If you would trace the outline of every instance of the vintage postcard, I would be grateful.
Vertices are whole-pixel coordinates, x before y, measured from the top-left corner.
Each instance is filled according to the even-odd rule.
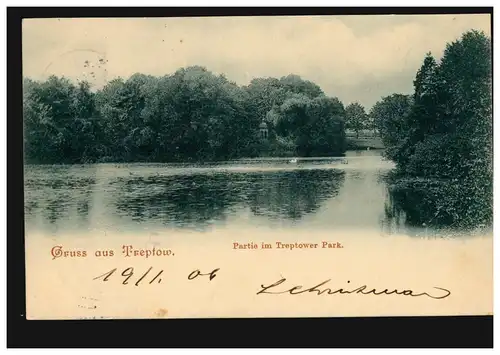
[[[24,18],[22,28],[24,160],[24,199],[27,319],[99,319],[305,317],[493,315],[493,166],[491,18],[489,14],[454,14],[446,15],[391,15],[104,18]]]

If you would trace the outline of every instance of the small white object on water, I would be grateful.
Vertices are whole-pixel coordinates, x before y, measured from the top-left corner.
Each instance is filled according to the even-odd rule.
[[[297,159],[295,158],[294,158],[290,160],[290,163],[297,163]]]

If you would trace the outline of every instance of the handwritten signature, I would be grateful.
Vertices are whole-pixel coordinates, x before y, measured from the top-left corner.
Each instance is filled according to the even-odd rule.
[[[377,296],[384,295],[396,295],[417,297],[424,296],[434,299],[443,299],[448,297],[452,293],[448,290],[440,287],[432,287],[443,292],[439,295],[430,294],[426,292],[420,292],[418,293],[410,289],[399,290],[395,289],[390,290],[387,288],[380,290],[363,285],[358,287],[347,290],[343,288],[333,289],[328,287],[322,288],[332,280],[328,279],[314,286],[304,289],[304,285],[297,285],[281,291],[273,291],[271,290],[286,282],[286,278],[281,278],[281,279],[267,286],[261,285],[261,289],[256,295],[263,294],[284,294],[297,295],[307,293],[316,293],[316,295],[320,295],[325,294],[329,295],[340,294],[354,294],[373,295]]]

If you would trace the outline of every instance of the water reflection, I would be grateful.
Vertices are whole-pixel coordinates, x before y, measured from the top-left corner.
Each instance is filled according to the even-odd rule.
[[[319,208],[322,201],[334,197],[339,191],[344,179],[344,172],[331,170],[302,170],[269,172],[225,173],[217,172],[209,174],[174,176],[158,176],[119,178],[112,182],[120,193],[115,202],[117,209],[121,214],[130,215],[138,222],[153,219],[161,220],[164,224],[173,224],[177,226],[204,227],[215,221],[221,221],[240,210],[248,207],[254,215],[264,216],[270,219],[284,219],[297,220]]]
[[[25,218],[27,223],[36,222],[54,232],[58,230],[61,220],[70,219],[75,228],[86,228],[89,223],[89,213],[91,209],[91,200],[96,182],[95,175],[95,169],[88,167],[83,171],[78,166],[68,167],[59,166],[61,167],[33,167],[25,172],[25,184],[24,194]]]
[[[66,232],[88,230],[110,230],[131,232],[172,228],[205,229],[212,226],[222,225],[242,227],[260,225],[329,230],[350,228],[380,231],[385,234],[403,234],[419,236],[441,233],[442,229],[457,220],[457,216],[475,216],[481,209],[468,199],[460,187],[437,188],[433,185],[413,184],[399,184],[396,190],[386,177],[394,166],[380,158],[379,153],[347,154],[349,164],[336,164],[328,159],[304,160],[294,165],[274,159],[241,161],[199,166],[190,166],[162,164],[100,164],[80,166],[28,166],[25,170],[25,223],[28,231]]]
[[[321,205],[322,201],[330,199],[338,194],[345,180],[345,174],[343,171],[329,170],[315,170],[305,171],[297,170],[299,171],[282,172],[274,174],[254,175],[250,178],[249,192],[247,200],[253,213],[257,215],[261,215],[276,219],[285,219],[296,220],[301,219],[304,215],[315,212]]]
[[[172,224],[178,226],[183,226],[197,224],[204,226],[215,220],[224,220],[226,210],[237,202],[237,196],[233,195],[228,188],[229,184],[227,177],[221,174],[208,175],[160,176],[118,178],[110,183],[115,186],[117,193],[114,204],[120,215],[129,215],[136,221],[143,222],[149,220],[159,220],[166,224]]]
[[[477,195],[476,190],[468,188],[467,183],[446,181],[417,179],[413,180],[396,180],[384,177],[387,181],[386,198],[384,205],[385,219],[383,223],[386,229],[398,231],[405,228],[408,234],[417,236],[426,235],[434,235],[449,236],[461,234],[466,231],[476,233],[489,232],[491,228],[488,213],[487,198]]]

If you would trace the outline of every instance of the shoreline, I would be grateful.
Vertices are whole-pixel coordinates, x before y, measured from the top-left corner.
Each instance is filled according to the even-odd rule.
[[[115,164],[176,164],[180,165],[193,164],[212,164],[232,162],[251,161],[266,160],[271,161],[288,160],[291,158],[295,158],[298,160],[304,161],[323,160],[347,158],[346,153],[351,152],[360,152],[367,151],[366,147],[356,149],[348,149],[341,155],[316,156],[302,157],[295,155],[263,155],[255,157],[242,157],[231,159],[209,160],[193,160],[173,161],[175,160],[163,161],[137,160],[125,161],[106,161],[86,162],[64,163],[65,162],[57,163],[34,163],[32,162],[28,163],[24,162],[24,167],[31,166],[56,166],[79,165]],[[370,151],[374,151],[382,153],[385,149],[375,148],[377,149],[370,148]]]

